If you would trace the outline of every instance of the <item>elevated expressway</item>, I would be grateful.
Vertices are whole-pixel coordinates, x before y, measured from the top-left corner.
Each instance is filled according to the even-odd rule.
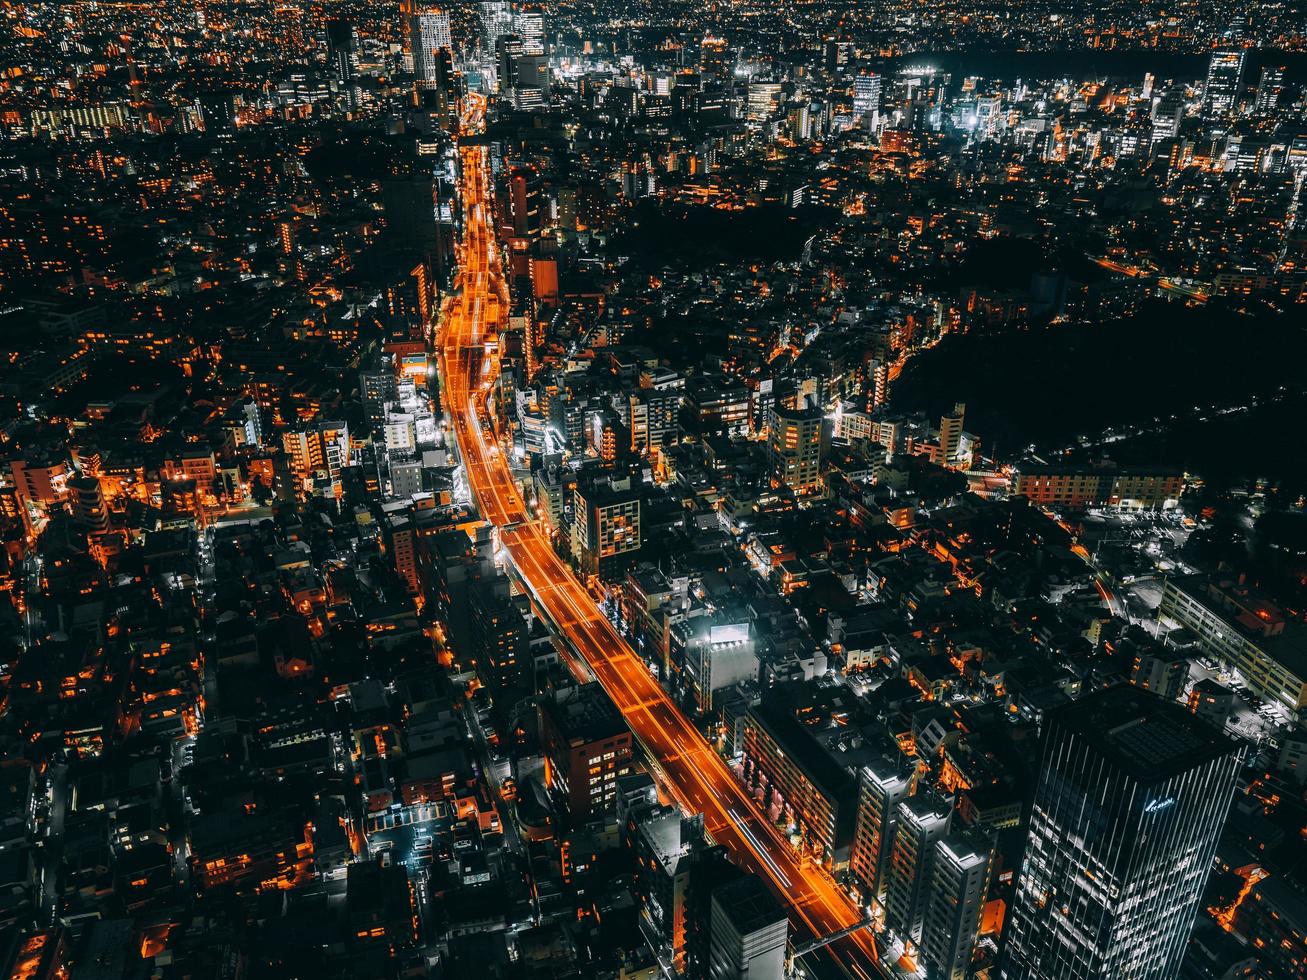
[[[486,402],[496,364],[485,343],[497,335],[507,295],[493,229],[492,194],[485,147],[467,139],[461,147],[464,228],[460,249],[460,292],[446,304],[437,336],[443,403],[456,438],[471,495],[482,517],[499,530],[500,542],[522,581],[565,643],[584,661],[622,714],[653,763],[662,789],[687,809],[704,814],[705,828],[714,841],[727,847],[738,864],[764,877],[789,907],[792,926],[814,938],[840,933],[859,921],[862,915],[829,876],[796,853],[764,816],[721,759],[674,704],[637,655],[601,613],[590,595],[555,552],[547,532],[527,509],[504,454],[488,428]],[[878,978],[890,975],[879,962],[875,938],[863,928],[828,944],[822,962],[812,964],[825,974],[834,966],[853,978]],[[481,127],[485,103],[474,97],[464,120],[464,134],[475,134]]]

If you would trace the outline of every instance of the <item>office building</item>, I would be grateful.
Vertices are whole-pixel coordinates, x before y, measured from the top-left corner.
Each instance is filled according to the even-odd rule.
[[[925,790],[899,803],[885,900],[887,925],[901,938],[914,945],[919,944],[934,871],[933,867],[937,855],[935,844],[948,834],[953,809],[949,803],[932,791]]]
[[[558,690],[541,699],[539,708],[541,745],[545,761],[545,780],[549,790],[565,801],[574,820],[580,824],[599,817],[615,808],[618,778],[629,774],[633,750],[631,733],[621,715],[597,682]]]
[[[416,7],[408,17],[408,44],[412,55],[414,78],[419,87],[435,87],[441,79],[441,64],[440,51],[449,52],[452,48],[452,36],[450,16],[448,12],[438,7]]]
[[[1204,92],[1204,108],[1209,116],[1224,117],[1232,115],[1237,107],[1242,87],[1246,53],[1243,49],[1224,48],[1216,50],[1210,56]]]
[[[486,51],[491,54],[495,52],[498,39],[513,32],[512,8],[509,0],[482,0],[479,6],[482,29]]]
[[[789,923],[785,912],[760,877],[749,875],[714,889],[711,898],[709,980],[783,980],[785,973],[785,954]]]
[[[879,113],[882,90],[882,77],[874,73],[863,73],[854,78],[853,99],[853,112],[856,119],[869,128],[874,127]]]
[[[1152,139],[1154,143],[1178,136],[1185,112],[1185,100],[1182,93],[1168,93],[1154,101],[1150,114],[1152,123]]]
[[[1254,109],[1258,115],[1272,115],[1278,106],[1283,89],[1285,66],[1277,66],[1266,66],[1262,69],[1257,86]]]
[[[974,830],[953,833],[936,843],[926,909],[923,925],[919,958],[931,980],[965,980],[970,974],[970,967],[994,864],[994,848],[988,837]]]
[[[1165,980],[1176,976],[1231,801],[1240,752],[1238,745],[1181,707],[1131,685],[1117,685],[1045,715],[1036,787],[1025,850],[1005,928],[1000,977],[1010,980],[1135,977]]]
[[[883,757],[862,766],[859,775],[859,796],[850,867],[859,887],[863,906],[883,902],[888,882],[888,873],[897,823],[899,805],[911,795],[915,782],[915,770],[906,760]]]
[[[516,5],[513,14],[513,32],[522,39],[524,53],[528,55],[546,55],[544,15],[542,8],[536,3]]]

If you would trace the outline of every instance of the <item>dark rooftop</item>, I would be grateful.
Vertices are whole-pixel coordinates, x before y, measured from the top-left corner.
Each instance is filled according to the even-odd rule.
[[[1128,683],[1088,695],[1049,716],[1050,727],[1056,726],[1084,736],[1091,747],[1126,772],[1143,781],[1155,782],[1236,751],[1238,744],[1177,704]]]

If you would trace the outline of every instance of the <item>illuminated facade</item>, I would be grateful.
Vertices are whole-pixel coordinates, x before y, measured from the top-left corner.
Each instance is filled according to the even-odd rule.
[[[1231,583],[1205,583],[1195,578],[1171,578],[1166,581],[1158,613],[1160,619],[1178,623],[1196,635],[1201,652],[1237,669],[1253,692],[1264,698],[1277,701],[1294,711],[1307,705],[1307,635],[1302,624],[1290,622],[1283,611],[1250,589]]]
[[[613,809],[617,802],[617,779],[630,773],[633,751],[631,734],[617,710],[598,684],[593,683],[560,691],[542,700],[540,706],[540,728],[548,788],[566,801],[573,818],[579,822],[585,822]]]
[[[911,795],[914,784],[914,769],[905,762],[882,758],[862,767],[859,777],[859,799],[850,864],[861,890],[864,905],[883,900],[888,879],[887,874],[898,817],[898,805]]]
[[[1006,980],[1130,977],[1164,980],[1176,976],[1227,813],[1240,753],[1237,745],[1183,709],[1129,684],[1090,695],[1046,717],[1040,766],[1026,846],[1005,931],[1000,976]]]
[[[1057,466],[1026,461],[1017,465],[1013,475],[1012,494],[1027,497],[1034,503],[1050,507],[1078,508],[1100,506],[1129,511],[1174,508],[1184,489],[1184,477],[1179,471],[1164,468],[1094,467]]]
[[[829,867],[847,861],[853,833],[856,790],[846,770],[822,747],[786,704],[766,699],[749,709],[745,726],[745,779],[752,790],[763,789],[765,805],[779,807],[782,820],[821,864]]]
[[[971,974],[970,966],[994,863],[994,846],[986,836],[975,831],[964,831],[952,834],[936,843],[932,872],[921,940],[920,958],[932,980],[963,980]]]
[[[1209,61],[1204,97],[1205,108],[1211,116],[1229,116],[1236,108],[1241,91],[1245,61],[1245,51],[1241,49],[1221,49],[1213,52]]]
[[[584,574],[611,577],[623,576],[641,546],[641,507],[638,489],[632,488],[630,479],[604,482],[588,488],[578,484],[575,490],[574,519],[572,525],[572,540],[573,552]]]
[[[824,414],[816,407],[792,408],[779,405],[773,408],[769,424],[768,449],[773,478],[797,494],[809,494],[820,490],[823,485],[822,473],[823,461],[823,434]]]

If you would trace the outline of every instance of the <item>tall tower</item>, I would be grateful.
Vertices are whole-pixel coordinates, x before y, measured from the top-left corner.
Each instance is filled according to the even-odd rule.
[[[970,965],[993,868],[994,850],[990,839],[977,831],[967,830],[951,834],[935,844],[935,854],[921,941],[920,958],[932,980],[963,980],[970,975]]]
[[[414,78],[419,87],[434,87],[441,79],[441,60],[440,52],[452,50],[452,35],[450,15],[442,8],[413,5],[407,21],[407,38],[413,61]]]
[[[868,127],[873,127],[881,106],[882,77],[874,73],[859,74],[854,80],[853,93],[853,114]]]
[[[948,833],[952,810],[948,802],[927,789],[899,804],[886,898],[886,923],[901,936],[915,945],[920,943],[923,922],[936,855],[935,844]]]
[[[1223,117],[1231,115],[1236,107],[1241,89],[1245,63],[1245,51],[1239,47],[1214,50],[1210,57],[1204,93],[1204,107],[1210,116]]]
[[[522,40],[525,55],[542,55],[547,54],[544,41],[545,29],[543,11],[537,4],[521,4],[514,9],[513,24],[514,31]]]
[[[859,800],[850,863],[851,869],[859,883],[864,904],[883,901],[888,880],[887,876],[898,819],[898,806],[912,794],[914,769],[905,762],[883,757],[862,767],[859,776]]]
[[[513,27],[511,4],[506,0],[483,0],[480,4],[480,12],[486,52],[492,55],[495,51],[498,38],[512,33]]]
[[[1285,65],[1263,67],[1258,83],[1254,107],[1257,114],[1262,115],[1269,115],[1273,113],[1279,103],[1283,88],[1283,81]]]
[[[1237,744],[1182,708],[1130,684],[1089,695],[1047,716],[1025,851],[1005,929],[999,975],[1006,980],[1045,980],[1073,976],[1090,980],[1125,977],[1141,980],[1169,980],[1177,975],[1219,837],[1226,820],[1241,752]]]

